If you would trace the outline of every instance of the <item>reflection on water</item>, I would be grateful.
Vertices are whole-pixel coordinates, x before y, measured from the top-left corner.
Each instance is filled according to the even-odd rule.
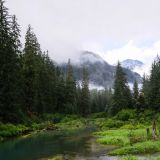
[[[108,147],[100,145],[98,145],[95,141],[95,140],[91,135],[92,130],[90,129],[86,129],[84,130],[80,130],[76,132],[71,134],[67,134],[63,132],[56,131],[44,132],[39,133],[26,138],[19,138],[5,142],[1,144],[0,145],[0,160],[45,160],[56,155],[63,155],[66,157],[75,157],[72,159],[79,160],[112,160],[110,159],[115,160],[116,158],[107,157],[104,155],[114,147]],[[67,158],[65,159],[69,159],[71,158]]]
[[[65,160],[116,160],[119,158],[115,157],[110,157],[106,156],[106,153],[113,149],[113,146],[106,146],[100,145],[96,143],[94,138],[92,135],[93,130],[91,129],[86,129],[84,130],[79,130],[71,134],[66,133],[61,131],[52,131],[42,132],[31,136],[26,138],[19,138],[5,142],[0,144],[0,160],[46,160],[57,155],[61,155],[63,156]],[[156,154],[152,155],[138,156],[140,160],[149,160],[152,158],[159,156],[160,154]]]

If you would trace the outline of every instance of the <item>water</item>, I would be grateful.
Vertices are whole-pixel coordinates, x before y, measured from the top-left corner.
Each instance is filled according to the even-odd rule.
[[[80,130],[73,133],[68,134],[64,132],[56,131],[47,131],[32,135],[32,136],[10,140],[6,142],[0,144],[0,160],[46,160],[56,155],[62,155],[69,158],[65,158],[69,160],[71,160],[69,159],[80,160],[115,160],[118,158],[114,157],[109,157],[105,156],[107,152],[108,152],[113,149],[113,146],[107,146],[100,145],[95,142],[95,138],[92,135],[92,130],[90,129],[86,129],[84,130]]]

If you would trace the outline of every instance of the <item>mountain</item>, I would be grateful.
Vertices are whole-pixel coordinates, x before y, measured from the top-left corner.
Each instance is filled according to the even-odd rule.
[[[81,80],[82,78],[82,69],[84,65],[87,69],[88,69],[90,81],[90,84],[94,85],[99,86],[107,87],[108,88],[113,86],[116,67],[107,63],[103,58],[96,54],[92,52],[87,51],[83,51],[85,52],[82,52],[79,58],[79,62],[78,63],[74,63],[73,61],[72,65],[73,67],[76,80]],[[140,84],[142,80],[142,79],[140,75],[137,73],[133,72],[130,70],[126,68],[124,68],[124,71],[126,74],[128,82],[133,83],[136,79]],[[66,63],[62,63],[64,64],[60,64],[60,66],[65,73],[66,69]]]
[[[122,67],[129,69],[133,71],[138,68],[141,69],[144,65],[144,63],[138,60],[127,59],[121,62]]]

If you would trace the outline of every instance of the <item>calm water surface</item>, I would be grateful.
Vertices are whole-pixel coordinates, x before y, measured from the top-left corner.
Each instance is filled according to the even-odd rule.
[[[60,131],[47,131],[43,132],[27,137],[14,139],[0,144],[0,160],[46,160],[56,155],[63,155],[66,159],[71,160],[69,159],[80,160],[115,160],[118,158],[114,157],[109,157],[105,156],[107,152],[108,152],[114,147],[107,147],[102,145],[98,145],[95,141],[95,139],[92,135],[93,130],[89,129],[84,129],[86,130],[80,130],[70,134]]]

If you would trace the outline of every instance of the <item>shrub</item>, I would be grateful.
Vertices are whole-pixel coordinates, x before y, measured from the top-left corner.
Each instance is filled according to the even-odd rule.
[[[116,119],[124,121],[128,121],[130,119],[134,119],[135,117],[135,111],[133,110],[125,109],[127,110],[123,110],[119,112],[118,113],[115,117]]]
[[[98,112],[100,113],[95,113],[91,114],[91,116],[89,117],[94,118],[106,118],[107,117],[107,113],[105,112]]]
[[[124,125],[124,122],[123,122],[119,120],[108,119],[107,122],[106,120],[103,126],[107,128],[119,128]]]
[[[28,128],[26,126],[22,125],[16,125],[16,126],[12,124],[7,123],[9,124],[4,124],[0,123],[0,137],[11,137],[20,135],[24,132],[28,130]]]
[[[120,148],[110,152],[110,155],[120,155],[135,154],[141,154],[152,153],[159,152],[160,150],[160,142],[158,141],[147,141],[143,142],[137,143],[132,146],[128,146]]]
[[[61,122],[64,117],[64,115],[60,114],[57,113],[57,114],[52,115],[50,121],[51,119],[53,123],[57,123]]]

